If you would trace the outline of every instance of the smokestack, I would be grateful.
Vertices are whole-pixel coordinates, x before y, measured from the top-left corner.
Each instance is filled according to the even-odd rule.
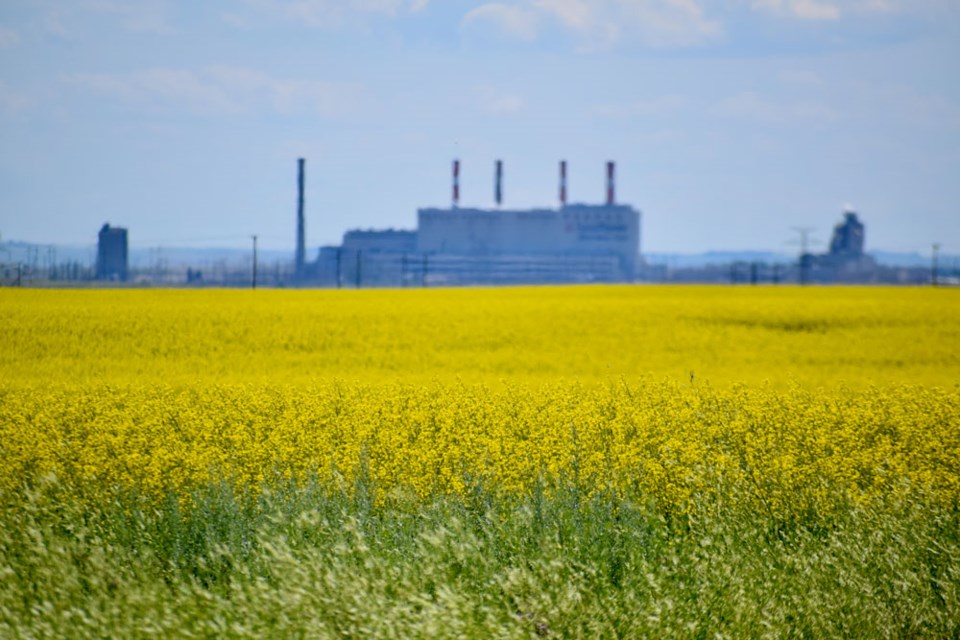
[[[459,204],[459,183],[460,161],[457,159],[453,161],[453,173],[452,196],[452,207],[457,208]]]
[[[502,203],[502,169],[503,165],[502,160],[497,159],[495,167],[495,200],[497,207],[500,207]]]
[[[298,158],[298,202],[297,225],[297,239],[295,259],[295,275],[297,279],[302,279],[305,274],[305,232],[304,207],[305,158]]]
[[[567,164],[565,160],[561,160],[560,165],[559,199],[561,207],[567,206]]]
[[[607,206],[615,204],[615,163],[612,161],[608,161],[607,164]]]

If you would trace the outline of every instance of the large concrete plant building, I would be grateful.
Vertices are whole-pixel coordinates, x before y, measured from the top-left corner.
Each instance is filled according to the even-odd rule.
[[[453,161],[452,203],[449,208],[424,208],[417,210],[417,231],[350,230],[346,233],[342,246],[322,248],[316,267],[319,284],[346,286],[380,285],[384,286],[575,282],[628,282],[634,279],[639,258],[641,213],[632,207],[615,202],[614,163],[607,163],[606,203],[600,204],[567,204],[566,161],[560,163],[559,207],[553,208],[519,209],[502,208],[503,192],[502,186],[503,164],[497,160],[495,167],[494,208],[459,207],[460,162]]]
[[[639,240],[639,213],[627,205],[598,205],[576,204],[554,209],[503,210],[477,209],[419,209],[418,214],[418,251],[432,255],[453,255],[496,258],[535,258],[612,257],[617,260],[618,279],[629,280],[636,268]]]

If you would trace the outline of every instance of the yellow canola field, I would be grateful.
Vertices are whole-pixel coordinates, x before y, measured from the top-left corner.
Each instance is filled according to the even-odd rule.
[[[951,505],[960,497],[960,321],[955,291],[875,288],[545,287],[537,288],[394,291],[0,291],[0,491],[8,492],[52,473],[88,499],[106,499],[129,490],[156,498],[220,481],[254,493],[278,479],[316,478],[333,490],[370,489],[377,501],[468,493],[478,486],[513,493],[567,484],[642,497],[681,511],[693,500],[735,498],[751,509],[787,517],[918,491],[928,500]]]
[[[939,289],[867,288],[590,286],[435,290],[239,290],[0,290],[0,375],[9,384],[149,384],[160,382],[195,385],[242,382],[306,385],[335,379],[380,384],[386,382],[550,382],[562,379],[591,383],[612,378],[648,376],[684,381],[694,379],[725,386],[731,383],[828,386],[900,382],[951,387],[960,381],[960,291]]]

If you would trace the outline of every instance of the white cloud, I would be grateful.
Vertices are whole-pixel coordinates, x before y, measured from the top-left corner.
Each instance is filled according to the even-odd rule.
[[[840,9],[834,4],[824,4],[816,0],[753,0],[752,7],[757,10],[788,17],[799,18],[803,20],[835,20],[840,17]]]
[[[330,117],[348,113],[359,101],[361,90],[356,86],[331,84],[316,81],[277,78],[255,69],[215,66],[198,70],[161,68],[147,69],[128,74],[76,74],[64,77],[65,82],[139,107],[168,112],[183,112],[204,115],[234,115],[263,112],[269,112],[287,115],[301,113]]]
[[[625,16],[628,29],[637,31],[646,44],[660,47],[691,46],[712,40],[722,34],[722,27],[719,21],[708,19],[702,5],[696,0],[657,0],[639,1],[620,0],[625,9]]]
[[[591,29],[597,16],[592,4],[585,0],[534,0],[534,6],[545,12],[551,13],[567,27],[579,31],[583,31]]]
[[[278,17],[311,27],[330,28],[339,28],[370,16],[379,16],[392,17],[404,12],[417,13],[422,12],[429,4],[431,0],[247,0],[247,12],[232,12],[225,15],[225,19],[235,25],[248,25],[252,20],[259,21],[261,17],[274,18]]]
[[[13,46],[19,42],[19,37],[16,31],[0,26],[0,48],[5,48]]]
[[[545,25],[550,24],[574,35],[582,50],[608,49],[624,42],[636,42],[655,47],[691,46],[713,39],[723,32],[719,22],[709,19],[698,0],[520,0],[511,4],[497,2],[485,4],[469,12],[464,19],[464,24],[486,21],[496,25],[503,34],[517,39],[534,40]]]
[[[466,14],[460,23],[465,29],[479,25],[491,24],[505,35],[516,39],[528,41],[535,40],[538,34],[539,20],[536,12],[526,8],[498,3],[489,3],[473,9]]]
[[[833,4],[817,1],[819,0],[794,0],[791,3],[791,9],[797,17],[808,20],[836,20],[840,18],[841,13],[839,7]]]
[[[836,20],[852,15],[887,14],[905,12],[920,14],[943,9],[946,5],[942,0],[914,0],[910,2],[903,0],[751,0],[751,8],[780,16],[813,21]]]
[[[590,2],[586,0],[533,0],[533,5],[539,10],[561,25],[565,29],[575,34],[579,41],[582,49],[603,49],[613,46],[621,37],[621,24],[609,14],[609,2],[606,7],[603,2]]]
[[[956,14],[958,7],[956,0],[833,0],[833,4],[843,7],[845,13],[892,13],[909,12],[916,15],[927,14],[933,15],[938,14],[945,10]]]
[[[467,33],[486,30],[506,38],[527,42],[535,41],[552,30],[572,35],[581,51],[608,49],[623,45],[636,44],[658,48],[693,47],[716,41],[725,35],[724,21],[736,19],[744,8],[778,17],[811,22],[835,21],[854,15],[888,14],[895,12],[934,15],[946,11],[956,12],[956,0],[726,0],[710,2],[706,0],[493,0],[462,3],[468,6],[460,22],[460,29]],[[282,20],[306,26],[332,29],[361,25],[373,18],[387,18],[424,14],[427,7],[439,4],[430,0],[246,0],[223,15],[225,20],[238,27],[253,27],[266,21]],[[81,0],[115,4],[120,0]],[[164,0],[148,0],[157,4]]]

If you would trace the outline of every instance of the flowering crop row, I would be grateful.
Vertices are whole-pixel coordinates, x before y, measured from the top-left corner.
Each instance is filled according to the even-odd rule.
[[[255,385],[187,387],[104,387],[75,394],[70,388],[35,390],[29,394],[7,388],[0,389],[0,488],[15,491],[27,479],[51,473],[89,499],[112,499],[119,490],[160,498],[173,491],[182,496],[205,483],[227,479],[243,492],[269,487],[271,479],[317,477],[332,489],[352,491],[360,479],[368,482],[378,502],[443,494],[464,495],[479,486],[509,495],[570,483],[590,491],[614,491],[648,499],[669,511],[683,511],[691,499],[738,497],[743,506],[776,517],[827,514],[841,505],[878,499],[917,489],[936,502],[949,505],[960,497],[960,391],[900,386],[864,390],[812,391],[735,387],[727,391],[640,380],[588,387],[575,384],[509,385],[500,389],[452,384],[431,386],[335,384],[306,388]]]

